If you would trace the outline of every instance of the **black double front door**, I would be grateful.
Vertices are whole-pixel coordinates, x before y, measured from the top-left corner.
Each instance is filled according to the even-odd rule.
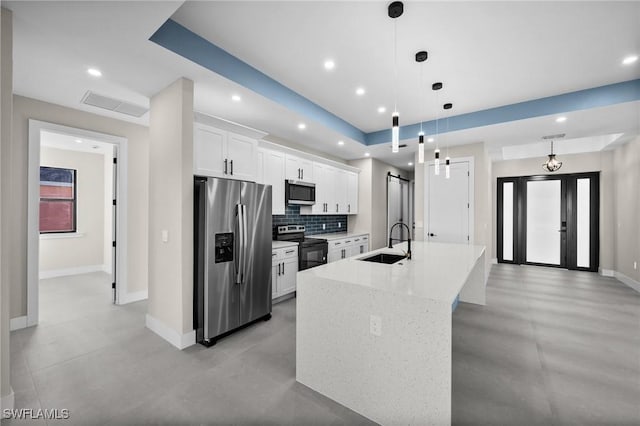
[[[599,172],[585,173],[497,178],[497,262],[551,266],[580,270],[597,271],[599,264]]]

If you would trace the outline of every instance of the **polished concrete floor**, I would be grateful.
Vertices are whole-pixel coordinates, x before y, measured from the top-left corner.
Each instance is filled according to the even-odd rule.
[[[295,299],[274,306],[273,320],[253,326],[220,341],[214,348],[206,349],[198,345],[179,352],[144,327],[145,301],[125,306],[111,306],[109,278],[101,273],[41,281],[41,325],[11,333],[11,378],[18,408],[69,408],[72,418],[64,424],[285,424],[308,425],[369,424],[368,420],[295,382]],[[587,273],[545,268],[496,265],[492,269],[488,287],[488,306],[482,307],[460,303],[453,319],[453,393],[452,408],[453,424],[516,425],[545,424],[640,424],[640,295],[614,279]],[[24,421],[2,421],[8,424],[29,424]]]

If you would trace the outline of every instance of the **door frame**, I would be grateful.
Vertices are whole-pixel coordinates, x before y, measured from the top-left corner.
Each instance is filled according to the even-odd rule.
[[[600,171],[562,174],[507,177],[497,177],[496,182],[496,257],[497,263],[523,264],[594,272],[598,272],[599,264],[600,240]],[[561,206],[562,210],[561,221],[563,216],[567,225],[565,241],[561,248],[561,260],[560,265],[533,263],[526,261],[526,185],[527,181],[539,181],[542,180],[561,180],[562,194]],[[576,198],[576,191],[577,179],[590,178],[592,183],[590,187],[590,199],[595,201],[590,204],[590,218],[595,229],[591,229],[589,234],[590,246],[590,267],[577,267],[575,257],[576,253],[573,249],[577,243],[576,225],[577,219],[577,210],[573,204]],[[506,181],[514,184],[513,203],[513,261],[503,260],[503,185]]]
[[[128,267],[127,262],[127,184],[128,142],[127,138],[37,120],[29,119],[28,174],[27,244],[27,326],[32,326],[37,324],[39,320],[39,248],[40,244],[39,231],[39,179],[41,136],[42,131],[67,135],[81,139],[85,138],[111,144],[117,147],[117,175],[115,192],[117,196],[117,207],[114,219],[116,226],[116,270],[114,276],[116,284],[116,304],[124,304],[133,301],[128,291],[127,282]]]
[[[469,179],[468,183],[469,203],[469,238],[468,245],[474,245],[475,223],[475,157],[458,157],[449,159],[451,164],[468,162],[469,168]],[[435,165],[435,161],[431,160],[424,163],[425,164],[424,173],[425,192],[424,197],[424,220],[423,237],[424,241],[428,241],[429,226],[430,222],[429,213],[429,187],[430,177],[429,168],[431,165]]]

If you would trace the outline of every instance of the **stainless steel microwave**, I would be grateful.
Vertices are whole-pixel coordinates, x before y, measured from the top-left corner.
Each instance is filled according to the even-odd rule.
[[[313,183],[293,180],[285,180],[285,199],[287,205],[314,205],[316,196],[315,191],[315,184]]]

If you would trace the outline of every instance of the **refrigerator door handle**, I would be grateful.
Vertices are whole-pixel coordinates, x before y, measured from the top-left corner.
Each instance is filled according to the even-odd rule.
[[[236,284],[240,284],[242,281],[242,274],[244,262],[244,257],[245,253],[244,248],[244,242],[243,213],[244,213],[242,204],[237,204],[236,207],[237,211],[238,229],[238,254],[236,270]]]
[[[248,251],[247,243],[248,237],[247,232],[248,234],[247,214],[245,205],[241,205],[242,209],[242,220],[243,232],[242,236],[243,240],[242,244],[243,253],[242,274],[241,279],[243,283],[244,277],[246,275]]]

